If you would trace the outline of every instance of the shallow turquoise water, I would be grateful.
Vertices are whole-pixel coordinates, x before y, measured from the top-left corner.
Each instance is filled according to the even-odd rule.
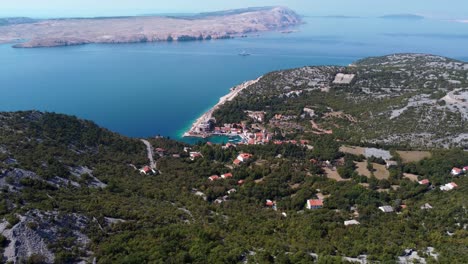
[[[345,19],[308,17],[307,24],[298,28],[300,32],[290,34],[270,33],[240,39],[198,42],[103,45],[93,45],[39,49],[14,49],[9,45],[0,45],[0,111],[28,110],[32,109],[65,113],[92,120],[111,130],[135,137],[161,135],[179,138],[195,119],[218,101],[220,97],[229,92],[229,88],[247,80],[254,79],[268,71],[311,65],[346,65],[362,57],[401,52],[418,52],[431,53],[463,59],[468,57],[468,25],[431,20],[413,21],[398,21],[378,19]],[[237,56],[243,49],[253,55],[247,57]]]

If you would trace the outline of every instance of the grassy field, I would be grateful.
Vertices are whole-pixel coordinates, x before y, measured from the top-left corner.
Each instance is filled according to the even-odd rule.
[[[360,147],[346,146],[341,146],[339,150],[340,152],[345,153],[346,153],[358,156],[360,155],[364,155],[365,153],[365,148]]]
[[[351,179],[344,179],[340,176],[336,170],[333,170],[329,168],[324,168],[324,170],[327,176],[327,178],[332,179],[338,181],[348,181]]]
[[[405,163],[417,162],[424,159],[425,158],[429,158],[432,156],[430,152],[426,151],[397,151],[397,152],[400,156],[402,158],[402,162]]]
[[[374,170],[374,176],[378,179],[388,179],[390,175],[388,170],[386,169],[385,165],[378,164],[376,163],[372,163]],[[357,169],[356,170],[359,174],[367,177],[371,177],[371,173],[367,168],[367,161],[362,161],[364,162],[356,162]]]
[[[404,173],[403,176],[408,179],[415,182],[418,182],[418,175],[413,174],[409,173]]]

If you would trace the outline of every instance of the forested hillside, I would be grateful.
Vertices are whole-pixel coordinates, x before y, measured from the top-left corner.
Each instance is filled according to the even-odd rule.
[[[292,263],[337,263],[362,260],[390,263],[415,257],[422,258],[428,263],[463,263],[468,259],[467,210],[468,181],[466,175],[451,176],[450,169],[468,165],[468,153],[460,148],[432,150],[423,158],[408,162],[405,152],[390,149],[394,163],[388,170],[388,177],[381,178],[377,169],[385,162],[380,158],[351,154],[343,149],[337,135],[309,135],[307,145],[292,142],[281,144],[223,146],[207,144],[191,146],[164,138],[149,139],[155,151],[158,172],[146,174],[138,170],[148,163],[145,145],[141,141],[124,137],[103,129],[88,121],[53,113],[18,112],[0,114],[0,220],[1,243],[4,261],[23,263],[77,263],[81,261],[103,263]],[[305,208],[308,199],[323,200],[323,208],[312,210]],[[240,153],[250,153],[253,157],[238,165],[232,164]],[[440,186],[453,181],[459,186],[449,191],[441,191]],[[366,177],[358,167],[364,162],[370,174]],[[389,205],[393,212],[384,213],[378,207]],[[333,170],[341,175],[337,181],[328,174]],[[190,152],[200,152],[200,157],[190,159]],[[345,226],[345,221],[356,220],[359,224]],[[208,180],[212,175],[225,175],[217,180]],[[323,72],[333,72],[333,68],[323,68]],[[427,178],[431,184],[417,183]],[[232,103],[243,105],[243,98]]]

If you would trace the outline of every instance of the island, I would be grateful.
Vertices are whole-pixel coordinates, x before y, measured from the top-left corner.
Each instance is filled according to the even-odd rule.
[[[73,18],[38,20],[24,18],[4,20],[0,25],[0,43],[16,43],[13,47],[20,48],[51,47],[60,46],[79,45],[93,43],[130,43],[172,41],[187,41],[221,39],[244,36],[250,33],[278,30],[283,30],[302,23],[300,16],[290,9],[285,7],[258,7],[199,14],[191,16],[145,16],[123,17],[85,18]]]

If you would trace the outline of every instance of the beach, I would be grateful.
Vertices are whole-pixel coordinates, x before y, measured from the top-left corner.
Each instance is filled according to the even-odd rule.
[[[212,119],[212,116],[215,110],[216,110],[221,106],[225,104],[226,102],[231,101],[240,93],[245,89],[258,82],[262,77],[257,78],[257,79],[245,82],[235,87],[231,88],[231,92],[224,96],[220,98],[219,102],[197,119],[186,133],[184,133],[184,137],[201,137],[205,138],[212,135],[212,133],[204,132],[199,132],[199,128],[205,123]]]

